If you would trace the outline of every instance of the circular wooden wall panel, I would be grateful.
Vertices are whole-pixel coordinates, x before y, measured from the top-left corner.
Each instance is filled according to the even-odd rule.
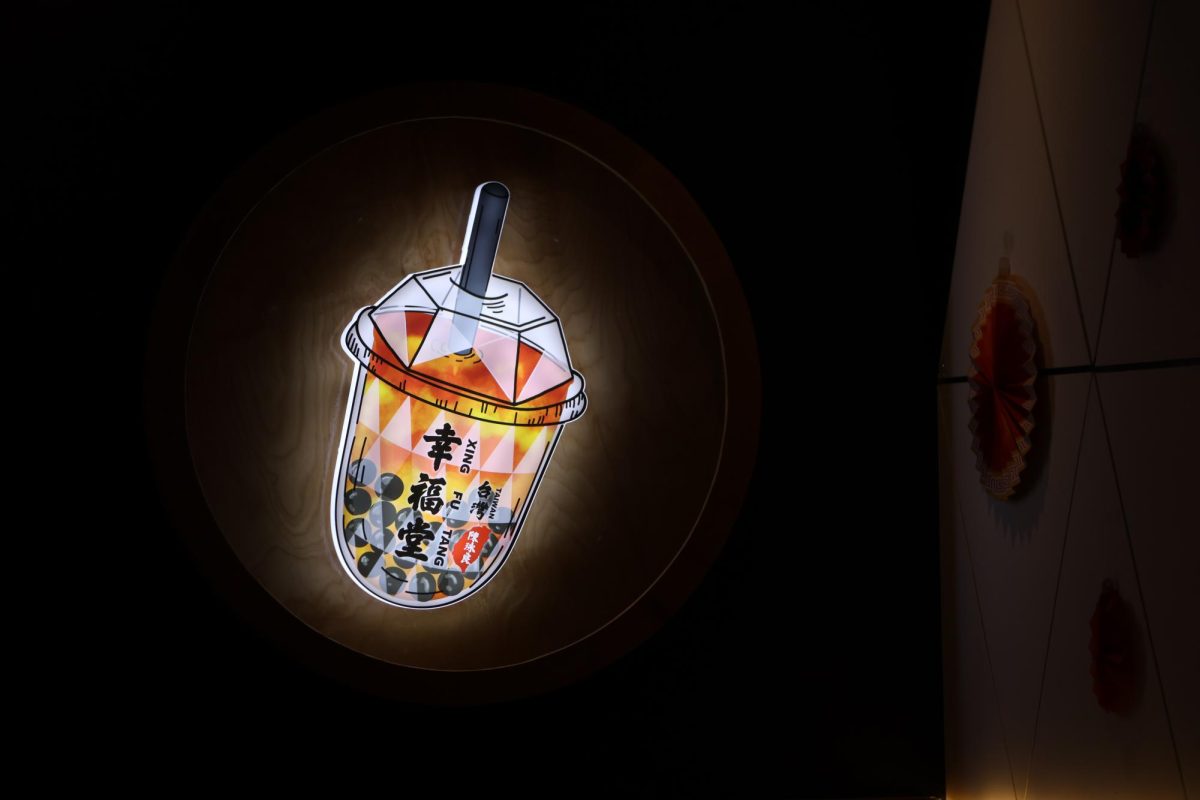
[[[241,570],[306,627],[373,662],[415,675],[440,671],[441,691],[451,691],[455,673],[485,695],[527,691],[600,666],[654,629],[693,587],[729,530],[752,465],[759,411],[757,362],[745,307],[724,251],[693,202],[664,169],[613,130],[570,107],[517,90],[454,85],[409,88],[328,113],[275,144],[233,178],[198,223],[165,290],[150,354],[149,390],[183,371],[183,415],[151,406],[151,442],[164,462],[176,461],[181,427],[200,491],[167,498],[221,584],[244,583]],[[527,282],[561,317],[575,367],[587,378],[588,410],[567,427],[510,558],[484,591],[446,609],[414,611],[389,606],[360,591],[340,566],[329,528],[330,491],[353,366],[340,347],[340,335],[359,307],[373,303],[409,273],[457,262],[474,186],[486,180],[502,180],[513,194],[495,272]],[[311,637],[292,630],[291,643],[317,661],[331,661]],[[355,683],[389,678],[355,676],[356,662],[342,654],[335,670]],[[264,605],[245,585],[232,591],[242,602]],[[212,521],[235,559],[218,552]],[[267,613],[266,627],[288,627]]]

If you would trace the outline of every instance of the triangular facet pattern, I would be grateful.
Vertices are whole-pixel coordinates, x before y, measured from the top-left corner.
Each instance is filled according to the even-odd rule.
[[[514,435],[513,427],[509,426],[499,441],[489,454],[484,462],[482,469],[489,472],[504,473],[512,472],[513,463]]]
[[[534,363],[530,374],[524,378],[519,390],[522,401],[535,397],[571,379],[570,373],[552,359],[547,357],[538,357]]]
[[[420,347],[413,360],[414,367],[457,353],[470,350],[472,343],[460,326],[455,324],[457,318],[451,311],[444,309],[437,313]]]
[[[517,430],[514,445],[514,459],[518,462],[513,473],[520,474],[531,474],[536,473],[540,465],[549,437],[547,428],[543,427],[535,429],[523,429]]]
[[[375,325],[384,340],[382,345],[388,347],[388,352],[396,357],[407,366],[408,346],[408,334],[406,322],[407,313],[403,311],[396,311],[389,313],[381,313],[377,311],[372,316]],[[380,343],[376,342],[373,346],[379,349]]]
[[[511,402],[515,395],[514,384],[516,373],[518,342],[514,335],[501,333],[484,326],[480,326],[476,335],[474,344],[475,350],[503,394],[503,398]]]
[[[410,450],[412,442],[411,407],[412,400],[406,397],[392,416],[381,435],[387,441],[406,450]]]
[[[436,406],[415,399],[410,405],[411,449],[422,454],[430,448],[422,438],[426,435],[432,435],[432,431],[440,426],[439,417],[444,423],[444,413]]]
[[[448,306],[448,298],[457,290],[453,281],[459,271],[457,268],[436,270],[425,273],[419,273],[413,278],[440,309]]]
[[[380,429],[379,405],[380,401],[380,381],[371,375],[367,378],[368,384],[363,396],[358,420],[359,424],[373,433],[378,433]]]
[[[545,356],[550,358],[561,367],[566,369],[570,362],[566,349],[566,345],[561,333],[561,328],[551,319],[543,324],[533,327],[522,333],[523,342],[533,347]]]
[[[392,421],[396,415],[409,401],[410,396],[380,380],[378,384],[379,408],[379,424],[381,433],[391,426]]]

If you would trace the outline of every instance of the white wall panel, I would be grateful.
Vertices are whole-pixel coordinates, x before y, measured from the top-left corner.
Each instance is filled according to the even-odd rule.
[[[944,375],[965,375],[969,362],[970,333],[981,298],[997,272],[1000,257],[1005,254],[1005,235],[1012,235],[1011,262],[1013,272],[1029,284],[1045,365],[1076,365],[1089,361],[1060,223],[1030,75],[1025,57],[1015,0],[993,0],[984,54],[946,319],[941,370]]]
[[[1145,635],[1141,597],[1129,547],[1097,397],[1092,394],[1059,585],[1027,797],[1038,800],[1084,800],[1098,797],[1149,800],[1184,797],[1154,663]],[[1127,714],[1104,710],[1093,692],[1089,643],[1092,634],[1090,622],[1105,580],[1114,581],[1141,634],[1134,637],[1139,658],[1137,700]]]

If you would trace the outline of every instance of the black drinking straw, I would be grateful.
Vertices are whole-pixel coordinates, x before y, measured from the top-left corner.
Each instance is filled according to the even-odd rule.
[[[483,297],[486,293],[499,244],[510,196],[508,189],[500,182],[490,181],[477,187],[471,214],[471,221],[464,244],[465,255],[459,285],[476,296]]]
[[[463,248],[463,263],[459,280],[460,292],[455,310],[460,324],[456,324],[466,341],[473,343],[477,327],[473,320],[481,311],[481,301],[486,295],[502,232],[510,196],[509,189],[499,182],[491,181],[479,185],[476,189]],[[457,355],[466,355],[472,351],[469,347]]]

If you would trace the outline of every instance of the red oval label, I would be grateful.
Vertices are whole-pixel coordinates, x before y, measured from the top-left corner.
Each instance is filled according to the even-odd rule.
[[[488,539],[490,532],[486,526],[477,526],[466,532],[456,543],[452,549],[453,559],[462,571],[466,571],[470,565],[478,559],[484,546]]]

